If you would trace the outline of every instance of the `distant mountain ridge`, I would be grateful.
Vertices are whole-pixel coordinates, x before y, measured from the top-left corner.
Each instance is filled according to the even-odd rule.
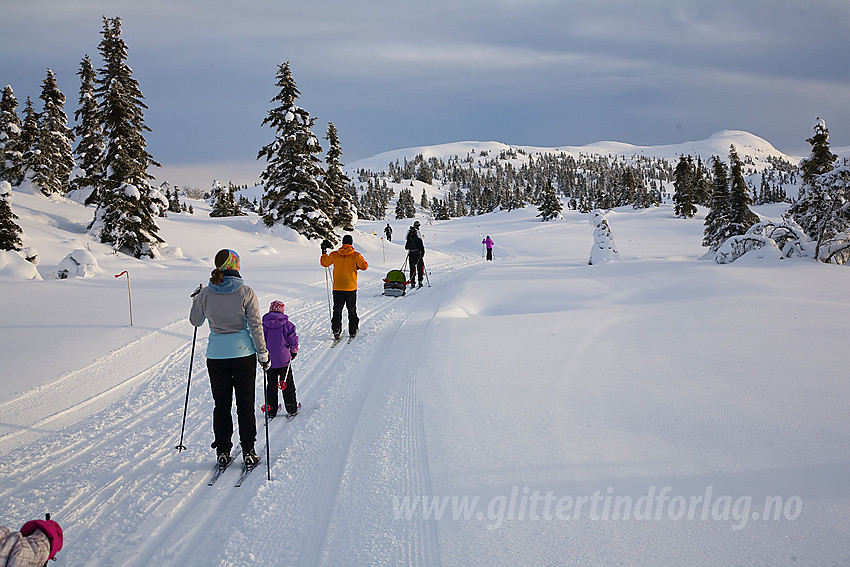
[[[521,151],[527,154],[567,153],[576,157],[580,155],[595,155],[642,156],[677,161],[680,155],[700,156],[706,164],[714,154],[728,159],[730,146],[734,145],[739,156],[745,160],[749,157],[758,171],[769,166],[768,158],[785,160],[796,165],[803,156],[789,156],[778,150],[769,142],[758,136],[742,130],[723,130],[704,140],[654,146],[638,146],[623,142],[607,141],[596,142],[582,146],[571,146],[543,147],[511,145],[493,141],[483,142],[466,141],[427,146],[413,147],[389,151],[347,164],[346,168],[350,171],[366,170],[379,171],[386,169],[388,164],[398,161],[411,160],[421,153],[426,159],[432,157],[445,159],[453,157],[484,152],[497,155],[503,151]],[[850,148],[833,148],[833,152],[842,157],[850,156]]]

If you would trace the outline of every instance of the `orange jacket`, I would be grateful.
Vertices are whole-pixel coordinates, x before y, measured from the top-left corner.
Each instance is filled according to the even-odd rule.
[[[334,266],[333,271],[333,289],[339,291],[353,291],[357,290],[357,270],[367,270],[368,264],[360,253],[356,252],[351,244],[343,244],[339,250],[321,256],[320,262],[322,266],[327,267]]]

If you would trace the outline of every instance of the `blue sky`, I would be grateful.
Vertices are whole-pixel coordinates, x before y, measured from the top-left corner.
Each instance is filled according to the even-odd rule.
[[[165,168],[151,172],[159,179],[207,188],[213,178],[245,184],[255,181],[265,164],[255,159],[260,147],[272,140],[273,130],[260,124],[271,106],[277,66],[288,60],[301,93],[300,105],[316,118],[315,134],[323,138],[329,121],[338,128],[346,163],[392,149],[467,140],[541,146],[580,145],[605,139],[649,146],[704,139],[723,129],[742,129],[763,137],[786,154],[807,155],[815,117],[826,119],[833,146],[850,146],[850,71],[846,63],[850,38],[850,2],[815,0],[674,0],[448,0],[311,0],[226,0],[29,0],[5,3],[0,21],[0,86],[11,84],[22,107],[28,95],[36,102],[47,69],[52,68],[67,99],[66,110],[71,117],[77,106],[80,62],[86,53],[100,67],[97,49],[103,17],[121,16],[130,64],[146,98],[149,151]]]

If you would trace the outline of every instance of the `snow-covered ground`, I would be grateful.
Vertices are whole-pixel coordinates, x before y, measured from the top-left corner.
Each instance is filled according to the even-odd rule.
[[[319,264],[319,248],[284,229],[267,230],[256,216],[211,220],[197,201],[195,215],[173,214],[159,222],[171,254],[152,262],[114,255],[84,234],[93,211],[68,201],[15,192],[12,203],[29,245],[39,250],[42,281],[0,280],[0,349],[4,370],[0,390],[0,522],[16,527],[49,511],[65,530],[58,565],[112,566],[307,565],[651,565],[846,565],[850,563],[850,409],[846,365],[847,323],[850,319],[850,269],[799,260],[747,260],[724,266],[700,260],[704,210],[693,220],[674,219],[670,205],[641,211],[620,209],[606,213],[620,260],[588,266],[594,231],[586,215],[566,211],[563,220],[541,223],[535,208],[423,225],[430,285],[397,299],[381,296],[383,276],[404,262],[403,246],[379,239],[385,222],[360,222],[353,241],[371,265],[360,277],[361,334],[331,350],[326,274]],[[273,299],[283,300],[303,345],[292,367],[303,411],[292,421],[277,419],[269,426],[271,482],[264,461],[241,488],[233,488],[239,467],[232,467],[214,487],[206,486],[213,467],[210,394],[205,366],[206,326],[198,333],[194,364],[190,370],[193,330],[187,320],[191,291],[207,279],[214,254],[225,246],[241,253],[243,277],[257,292],[264,312]],[[88,249],[102,271],[94,278],[52,279],[58,263],[74,249]],[[189,374],[191,382],[183,453],[177,451]],[[496,242],[494,262],[483,261],[481,241],[488,234]],[[265,431],[260,410],[258,450],[265,460]],[[781,205],[754,209],[768,218],[779,218]],[[131,280],[133,326],[129,324],[127,276]],[[392,221],[399,241],[410,222]]]

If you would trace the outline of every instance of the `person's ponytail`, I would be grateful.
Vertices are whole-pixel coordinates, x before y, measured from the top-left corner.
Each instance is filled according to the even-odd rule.
[[[223,273],[221,268],[228,259],[230,255],[230,251],[226,249],[222,249],[215,255],[214,261],[216,268],[211,273],[210,284],[219,284],[223,282]]]

